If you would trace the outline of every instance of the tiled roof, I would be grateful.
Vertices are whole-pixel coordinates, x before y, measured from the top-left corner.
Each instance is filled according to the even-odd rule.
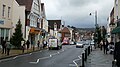
[[[66,33],[70,33],[69,29],[66,27],[65,26],[61,32]]]
[[[26,7],[26,11],[31,11],[31,7],[32,7],[33,0],[16,0],[16,2],[20,5],[24,5]]]

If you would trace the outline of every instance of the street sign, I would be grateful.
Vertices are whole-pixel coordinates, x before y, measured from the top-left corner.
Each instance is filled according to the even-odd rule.
[[[4,21],[2,20],[0,20],[0,24],[4,24]]]

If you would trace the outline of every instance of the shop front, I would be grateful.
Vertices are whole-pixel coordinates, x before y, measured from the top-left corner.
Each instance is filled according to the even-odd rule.
[[[36,46],[37,44],[38,39],[39,41],[39,36],[40,30],[41,29],[32,27],[31,29],[30,27],[29,36],[28,34],[28,39],[30,42],[31,46]]]

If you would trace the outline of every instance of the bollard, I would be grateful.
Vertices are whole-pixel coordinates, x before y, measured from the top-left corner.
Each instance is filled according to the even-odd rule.
[[[90,53],[90,45],[88,48],[88,57]]]
[[[87,51],[87,47],[85,50],[85,61],[87,61],[87,56],[88,52]]]
[[[82,53],[82,67],[85,67],[84,62],[85,61],[84,57],[85,53]]]
[[[92,44],[91,46],[91,53],[92,51]]]

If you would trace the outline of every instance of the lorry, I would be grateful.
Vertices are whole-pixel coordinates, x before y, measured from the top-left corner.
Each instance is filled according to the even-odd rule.
[[[49,50],[54,49],[62,49],[62,45],[59,39],[55,38],[49,38],[48,41],[48,46]]]

